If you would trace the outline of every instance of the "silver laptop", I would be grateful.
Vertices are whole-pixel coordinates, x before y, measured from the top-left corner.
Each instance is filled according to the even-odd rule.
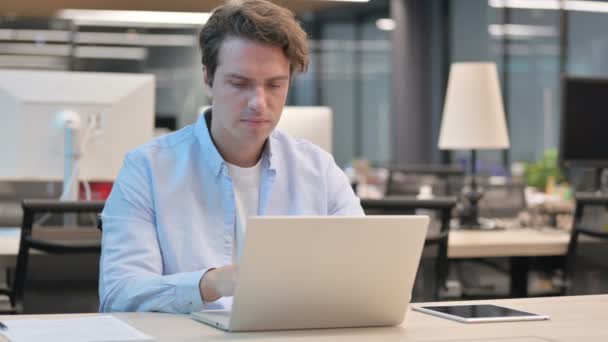
[[[240,264],[240,271],[231,311],[211,310],[191,313],[191,318],[227,331],[252,331],[352,327],[391,326],[400,324],[405,318],[430,218],[423,216],[311,217],[251,217],[248,222],[247,233]]]

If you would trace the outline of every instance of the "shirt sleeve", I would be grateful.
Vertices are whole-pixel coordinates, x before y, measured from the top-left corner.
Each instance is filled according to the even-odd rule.
[[[142,156],[132,153],[126,156],[123,166],[105,206],[102,216],[103,225],[99,288],[101,312],[124,311],[156,311],[176,313],[187,313],[205,308],[199,292],[199,282],[207,269],[168,275],[163,275],[163,261],[156,232],[151,181]]]
[[[365,216],[365,215],[360,203],[360,199],[356,196],[346,175],[336,164],[332,156],[327,169],[328,206],[328,215],[347,216]]]

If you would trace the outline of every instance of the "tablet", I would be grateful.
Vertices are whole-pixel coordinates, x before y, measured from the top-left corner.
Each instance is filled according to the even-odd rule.
[[[500,306],[488,304],[483,304],[479,305],[461,305],[439,306],[431,306],[413,307],[413,310],[466,323],[490,322],[513,321],[540,320],[547,320],[550,316],[536,314],[512,309]]]

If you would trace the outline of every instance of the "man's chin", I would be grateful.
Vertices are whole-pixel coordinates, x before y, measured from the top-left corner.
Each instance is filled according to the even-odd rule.
[[[239,136],[240,140],[249,142],[250,143],[263,143],[270,135],[273,132],[267,128],[257,128],[253,129],[253,128],[248,127],[240,130],[240,134]]]

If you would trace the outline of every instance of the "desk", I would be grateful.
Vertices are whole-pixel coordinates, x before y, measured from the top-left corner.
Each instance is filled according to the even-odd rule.
[[[96,229],[90,228],[86,229],[76,228],[59,228],[59,230],[51,228],[48,230],[53,230],[53,235],[50,235],[44,230],[34,233],[33,236],[43,239],[47,238],[52,240],[56,233],[63,231],[63,235],[59,234],[62,238],[58,240],[62,242],[68,244],[72,242],[90,241],[90,242],[99,241],[102,233]],[[18,256],[21,232],[21,228],[7,227],[0,227],[0,258],[9,259]],[[32,251],[32,253],[37,253],[37,251]],[[55,236],[54,240],[58,239]]]
[[[16,260],[18,253],[19,249],[20,237],[20,228],[14,228],[0,227],[0,269],[5,269],[8,267],[14,268],[16,264]]]
[[[508,257],[510,261],[510,274],[510,297],[527,297],[527,290],[528,276],[530,257],[565,256],[570,236],[568,232],[551,228],[532,229],[528,228],[517,229],[495,230],[490,231],[476,230],[451,230],[449,234],[448,249],[448,259],[468,259],[479,258]],[[20,228],[0,228],[0,268],[15,267],[19,246]],[[599,241],[591,239],[583,239],[583,241]]]
[[[296,340],[301,342],[312,341],[320,342],[329,341],[391,341],[462,342],[467,341],[482,342],[539,342],[568,341],[603,342],[608,341],[608,330],[606,326],[606,314],[608,310],[608,294],[598,296],[584,296],[483,301],[483,303],[491,303],[548,315],[552,318],[547,321],[466,324],[416,312],[410,310],[402,326],[381,328],[335,329],[247,333],[230,334],[191,320],[188,316],[156,313],[119,313],[115,315],[160,342],[167,341],[273,341]],[[44,315],[40,316],[0,316],[0,321],[24,318],[58,318],[79,317],[83,315]]]
[[[17,257],[19,250],[20,239],[21,233],[21,228],[7,227],[0,227],[0,268],[15,267]],[[42,253],[32,249],[31,253],[33,254]],[[101,233],[95,230],[92,231],[97,235],[101,235]],[[82,237],[76,237],[79,239]],[[87,236],[91,235],[89,233]]]
[[[492,257],[531,256],[558,256],[566,254],[569,237],[568,232],[548,228],[539,230],[527,228],[523,229],[517,229],[490,231],[460,230],[451,230],[449,236],[448,257],[454,259]],[[15,258],[18,253],[20,234],[20,228],[0,228],[0,258]]]
[[[550,228],[540,229],[515,229],[488,231],[472,230],[451,230],[449,235],[448,248],[448,258],[455,259],[498,257],[509,257],[511,264],[511,288],[510,293],[511,297],[527,297],[527,290],[529,263],[529,257],[548,256],[562,256],[566,254],[569,237],[567,232]],[[19,246],[20,228],[0,228],[0,268],[15,267]]]
[[[552,228],[530,229],[532,228],[523,228],[521,229],[511,229],[487,231],[479,230],[451,230],[449,236],[449,242],[448,257],[452,259],[492,257],[518,257],[541,256],[562,256],[566,254],[570,237],[569,232]]]
[[[498,257],[508,257],[510,264],[510,297],[527,297],[528,273],[532,257],[566,256],[570,236],[569,232],[552,228],[541,228],[537,229],[523,228],[521,229],[513,229],[486,231],[480,230],[451,230],[449,236],[448,247],[448,259],[457,259],[485,258]],[[599,239],[585,238],[584,243],[602,243]]]

